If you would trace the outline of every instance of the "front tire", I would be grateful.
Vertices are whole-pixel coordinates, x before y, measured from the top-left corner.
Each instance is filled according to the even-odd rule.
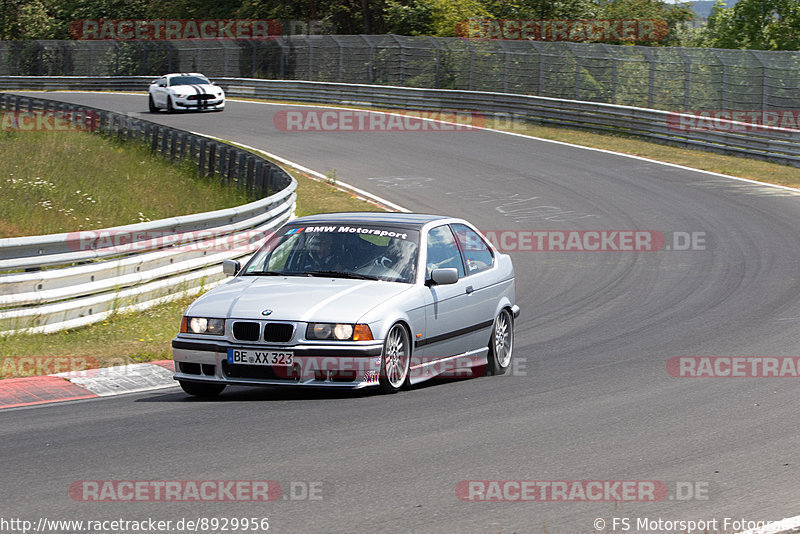
[[[384,345],[379,384],[382,393],[395,393],[405,386],[408,380],[411,356],[410,337],[407,330],[400,324],[394,324],[385,339]]]
[[[172,98],[168,96],[167,103],[167,112],[171,114],[176,112],[175,111],[172,101]]]
[[[148,101],[149,111],[152,113],[156,113],[160,110],[155,105],[152,95],[150,95],[148,99]]]
[[[179,383],[182,389],[189,395],[208,398],[217,396],[225,389],[226,385],[222,384],[207,383],[203,383],[180,380]]]
[[[489,345],[488,364],[486,370],[486,375],[504,375],[511,363],[512,359],[514,339],[514,334],[513,317],[509,310],[504,308],[498,315],[495,320]]]

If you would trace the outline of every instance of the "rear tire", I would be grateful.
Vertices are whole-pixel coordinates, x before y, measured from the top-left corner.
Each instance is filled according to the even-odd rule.
[[[148,101],[149,111],[152,113],[156,113],[160,110],[155,105],[152,95],[150,95],[148,99]]]
[[[495,319],[489,345],[488,364],[486,370],[486,375],[504,375],[511,363],[512,359],[514,338],[513,317],[510,310],[503,308]]]
[[[384,393],[395,393],[404,387],[408,381],[411,355],[410,344],[410,337],[406,329],[399,323],[392,326],[387,335],[384,345],[379,382],[380,391]]]
[[[225,389],[226,385],[222,384],[207,383],[203,383],[187,381],[179,381],[181,388],[189,395],[200,397],[214,397],[220,394]]]

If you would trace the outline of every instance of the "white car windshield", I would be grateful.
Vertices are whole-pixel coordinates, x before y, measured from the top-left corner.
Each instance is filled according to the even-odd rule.
[[[368,279],[408,283],[413,283],[416,273],[419,233],[415,230],[385,226],[367,225],[332,224],[334,225],[301,227],[291,226],[282,228],[257,252],[243,270],[242,276],[267,275],[328,276],[347,278]]]
[[[210,83],[208,79],[202,77],[194,76],[177,76],[169,79],[169,86],[190,85],[209,85]]]

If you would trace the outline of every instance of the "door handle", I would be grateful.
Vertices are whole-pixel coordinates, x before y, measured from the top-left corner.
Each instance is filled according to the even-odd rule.
[[[473,292],[473,287],[471,286],[467,286],[466,289],[466,293],[468,294],[472,294]]]

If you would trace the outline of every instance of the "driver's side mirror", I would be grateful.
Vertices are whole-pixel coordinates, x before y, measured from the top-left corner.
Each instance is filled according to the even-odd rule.
[[[458,281],[458,272],[456,268],[436,268],[431,271],[430,276],[427,282],[428,285],[444,285],[453,284]]]
[[[223,261],[223,273],[227,276],[234,276],[241,270],[241,265],[239,261],[227,259]]]

